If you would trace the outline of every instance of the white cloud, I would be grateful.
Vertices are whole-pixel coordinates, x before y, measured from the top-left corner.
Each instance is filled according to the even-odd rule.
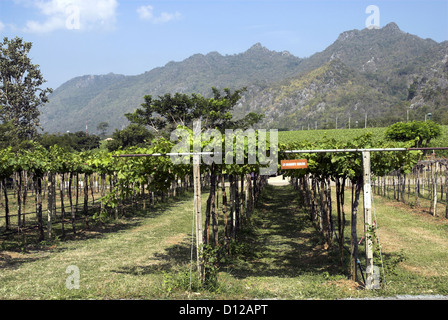
[[[159,16],[155,16],[154,13],[154,8],[150,5],[145,5],[147,6],[142,6],[137,9],[137,13],[138,13],[140,19],[149,21],[155,24],[164,23],[174,20],[179,19],[182,15],[178,12],[172,13],[162,12]]]
[[[2,32],[4,30],[5,26],[0,20],[0,32]]]
[[[153,7],[150,5],[146,5],[148,6],[142,6],[137,9],[137,12],[140,18],[141,19],[145,20],[149,20],[154,18],[153,13]]]
[[[116,19],[116,10],[118,6],[117,0],[38,0],[31,3],[32,6],[38,9],[39,13],[45,17],[44,21],[34,21],[36,20],[27,21],[25,31],[35,33],[43,33],[63,29],[75,29],[88,30],[94,28],[109,28],[114,26]],[[29,7],[30,2],[26,3]]]

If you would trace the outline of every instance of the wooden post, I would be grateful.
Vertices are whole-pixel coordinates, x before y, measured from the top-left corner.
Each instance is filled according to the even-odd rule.
[[[352,184],[352,201],[351,224],[351,237],[350,260],[350,266],[351,278],[353,281],[357,281],[357,272],[358,254],[358,250],[357,225],[357,215],[359,200],[360,193],[362,186],[362,177],[358,177],[355,184]]]
[[[372,235],[367,234],[374,232],[372,228],[371,200],[371,176],[370,172],[371,168],[370,161],[370,151],[362,151],[363,163],[363,171],[364,209],[365,225],[364,229],[365,235],[366,266],[366,289],[372,289],[376,288],[374,276],[373,254],[373,250]]]
[[[52,222],[53,212],[52,214],[53,206],[53,189],[52,184],[53,182],[52,173],[49,173],[47,183],[48,191],[48,195],[47,202],[48,200],[47,207],[47,234],[49,241],[52,237]]]
[[[202,280],[203,269],[202,262],[202,243],[203,239],[202,224],[202,217],[201,194],[201,183],[200,178],[201,180],[200,169],[200,154],[193,154],[193,168],[194,190],[194,208],[196,224],[195,223],[197,261],[197,267],[200,274]]]
[[[447,218],[448,220],[448,163],[445,163],[445,193],[446,193],[445,197],[446,201],[445,212],[445,218]]]
[[[415,202],[415,206],[418,207],[419,207],[419,199],[420,185],[419,187],[420,179],[419,175],[420,173],[420,167],[418,164],[414,169],[415,173],[414,174],[414,182]]]
[[[432,204],[432,208],[433,216],[437,216],[437,177],[438,163],[436,160],[434,163],[434,170],[431,163],[432,185],[432,192],[433,194],[432,199],[433,203]]]

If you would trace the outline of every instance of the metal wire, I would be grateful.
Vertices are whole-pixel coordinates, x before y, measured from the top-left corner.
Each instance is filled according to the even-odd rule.
[[[378,223],[375,209],[373,191],[371,194],[372,202],[372,206],[376,228],[377,237],[379,249],[381,264],[383,275],[383,280],[385,285],[386,285],[386,281],[384,267],[382,255],[382,253],[380,241],[378,229]]]
[[[194,203],[193,208],[192,227],[192,231],[191,235],[192,240],[191,247],[190,268],[190,282],[189,287],[190,285],[190,290],[191,292],[192,280],[192,270],[193,260],[194,242],[194,235],[195,217],[195,204],[196,200],[194,196],[193,203]]]

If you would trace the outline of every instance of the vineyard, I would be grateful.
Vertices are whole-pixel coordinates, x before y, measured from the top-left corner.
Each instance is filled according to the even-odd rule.
[[[97,225],[130,217],[140,209],[150,212],[158,205],[168,205],[172,199],[181,199],[182,195],[190,195],[196,185],[192,164],[175,164],[167,155],[175,144],[168,140],[161,139],[152,142],[150,148],[134,148],[113,152],[101,150],[74,153],[55,146],[48,151],[35,143],[33,149],[14,152],[10,149],[0,150],[0,177],[1,181],[0,214],[0,233],[3,250],[11,250],[18,244],[59,241],[70,238]],[[305,132],[280,132],[279,159],[307,158],[308,166],[306,170],[285,170],[279,173],[289,180],[300,205],[319,234],[324,248],[330,250],[337,248],[339,266],[355,282],[362,281],[363,273],[358,246],[361,238],[368,236],[376,240],[376,228],[359,233],[363,180],[363,163],[359,152],[292,154],[283,153],[287,150],[348,149],[412,147],[412,142],[385,141],[379,128],[376,133],[342,130],[337,139],[318,136],[316,132],[306,132],[308,138],[304,139]],[[259,174],[260,164],[247,164],[247,144],[245,164],[201,164],[200,169],[198,195],[204,190],[208,194],[202,211],[204,220],[199,222],[203,228],[201,239],[196,239],[199,278],[203,285],[210,290],[217,286],[218,272],[228,258],[236,253],[247,230],[254,222],[253,214],[269,178]],[[448,194],[447,163],[445,159],[423,154],[422,151],[372,152],[372,190],[376,195],[405,204],[411,208],[418,208],[429,215],[448,218],[447,198]],[[122,157],[130,154],[161,154],[157,157]],[[443,131],[442,138],[432,141],[437,147],[444,138],[447,131]],[[347,192],[351,193],[349,204],[346,200]],[[382,261],[376,260],[375,264],[380,265]],[[380,259],[376,250],[375,259]],[[379,243],[375,243],[377,249],[381,247]]]
[[[279,131],[279,141],[286,144],[291,143],[295,143],[301,141],[311,142],[320,140],[324,137],[337,137],[337,140],[347,142],[365,134],[372,134],[372,140],[377,142],[375,143],[379,146],[384,138],[385,132],[388,129],[384,127],[377,127],[375,128],[347,129],[308,130],[288,131]],[[441,126],[441,134],[437,137],[431,140],[431,147],[444,147],[448,138],[448,126]],[[438,155],[445,155],[447,152],[439,152]]]

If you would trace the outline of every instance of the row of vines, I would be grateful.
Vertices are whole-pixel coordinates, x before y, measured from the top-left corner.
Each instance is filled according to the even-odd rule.
[[[360,238],[357,229],[359,217],[358,208],[362,200],[363,182],[363,165],[361,152],[340,152],[336,153],[283,154],[284,159],[295,158],[308,159],[308,169],[292,170],[284,170],[283,174],[290,177],[294,188],[298,190],[299,197],[302,204],[309,212],[310,218],[321,234],[326,248],[331,248],[337,245],[341,267],[346,265],[345,258],[348,253],[350,257],[349,270],[352,280],[358,280],[360,264],[358,257],[358,246]],[[422,156],[421,151],[402,151],[371,152],[371,173],[373,177],[384,177],[399,171],[405,174],[411,173]],[[325,139],[321,141],[308,143],[291,143],[282,147],[283,149],[292,150],[345,149],[357,149],[411,147],[410,143],[385,141],[379,144],[378,140],[372,139],[372,134],[366,134],[348,142],[343,142],[333,139]],[[345,232],[346,224],[346,211],[345,194],[347,190],[351,190],[350,216],[350,238],[346,239]],[[332,198],[335,194],[336,209]],[[373,230],[364,230],[365,234]],[[334,185],[335,193],[331,190]]]
[[[410,172],[405,172],[400,168],[391,172],[387,175],[376,177],[373,182],[373,192],[379,195],[405,203],[411,207],[419,208],[434,216],[443,216],[448,219],[448,181],[447,177],[448,169],[448,160],[443,158],[438,159],[434,158],[430,158],[420,161],[414,166]]]
[[[15,153],[8,149],[0,150],[0,187],[2,195],[0,199],[0,236],[7,237],[12,234],[34,233],[38,241],[64,238],[69,231],[75,235],[80,227],[88,229],[91,221],[109,218],[116,219],[125,214],[130,215],[134,211],[129,207],[141,202],[145,206],[149,201],[149,211],[156,201],[165,202],[167,197],[174,197],[193,187],[193,169],[191,164],[175,164],[168,156],[122,157],[131,154],[167,154],[174,147],[170,140],[158,139],[148,148],[134,148],[113,152],[100,151],[68,152],[56,145],[47,150],[36,144],[32,150],[23,150]],[[200,169],[200,184],[209,194],[204,214],[203,237],[201,241],[203,249],[204,280],[210,280],[217,266],[218,257],[229,252],[232,241],[236,239],[239,231],[250,219],[250,215],[267,179],[258,173],[258,165],[249,165],[201,164]],[[218,202],[221,202],[221,212],[218,212]]]
[[[108,217],[117,218],[124,213],[133,212],[125,207],[142,198],[148,198],[152,206],[156,198],[163,202],[166,196],[175,196],[193,186],[193,168],[191,164],[175,164],[168,156],[150,157],[119,157],[126,154],[167,154],[173,149],[173,142],[161,138],[147,148],[137,148],[113,152],[100,151],[68,152],[56,146],[47,150],[36,144],[32,150],[25,150],[15,153],[8,149],[0,150],[1,211],[0,222],[0,235],[7,235],[11,232],[23,232],[26,227],[37,230],[39,241],[55,238],[54,223],[61,223],[60,236],[64,237],[69,228],[76,234],[76,221],[82,220],[88,228],[89,220]],[[309,168],[300,170],[286,170],[282,172],[285,176],[289,176],[313,222],[322,235],[327,248],[338,246],[341,265],[345,265],[345,250],[350,254],[350,275],[356,281],[359,266],[358,251],[358,211],[363,183],[363,167],[361,154],[356,152],[318,153],[295,155],[282,153],[281,150],[347,149],[411,147],[410,143],[384,142],[379,146],[370,133],[348,142],[328,138],[318,142],[293,143],[279,146],[279,159],[307,158]],[[245,145],[245,164],[201,164],[200,169],[201,185],[206,185],[209,193],[205,210],[202,239],[205,271],[204,276],[212,280],[220,257],[229,252],[232,241],[236,239],[239,231],[249,221],[259,195],[268,178],[259,174],[260,164],[247,164],[247,145]],[[437,162],[437,170],[429,172],[433,183],[427,183],[428,168],[435,162],[421,162],[422,155],[421,151],[401,152],[372,152],[371,166],[373,189],[376,193],[388,195],[390,186],[395,186],[395,182],[389,177],[397,177],[397,189],[394,188],[394,198],[404,200],[405,180],[414,180],[414,198],[417,204],[425,197],[423,193],[426,185],[428,198],[433,193],[432,204],[437,201],[436,183],[441,177],[442,162]],[[346,248],[345,228],[346,224],[345,190],[351,187],[352,197],[350,216],[350,250]],[[336,191],[336,217],[333,216],[332,184]],[[14,212],[9,209],[13,199],[15,203]],[[29,199],[28,191],[32,191],[33,200]],[[31,201],[33,210],[28,209]],[[409,191],[407,198],[412,199]],[[411,183],[406,187],[411,190]]]

